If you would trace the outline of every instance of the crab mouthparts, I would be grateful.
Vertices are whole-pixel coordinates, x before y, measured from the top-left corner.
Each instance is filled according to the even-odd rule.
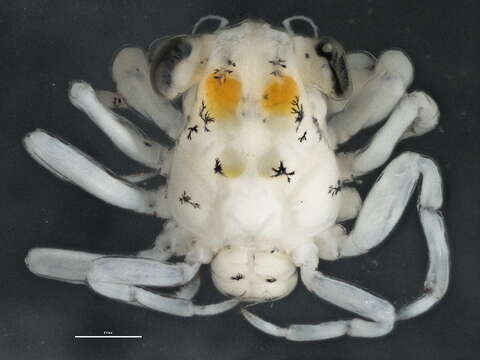
[[[224,248],[219,252],[212,262],[211,266],[212,272],[212,280],[219,291],[226,295],[248,302],[260,302],[277,300],[286,296],[291,293],[295,287],[298,278],[297,269],[288,256],[284,251],[276,250],[257,250],[245,247]]]

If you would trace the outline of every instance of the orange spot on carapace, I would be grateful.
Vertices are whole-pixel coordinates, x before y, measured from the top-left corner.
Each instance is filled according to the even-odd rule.
[[[241,96],[241,83],[237,80],[227,75],[220,75],[214,73],[209,76],[205,82],[205,94],[208,111],[217,120],[225,119],[233,115]]]
[[[294,79],[289,76],[285,76],[273,79],[267,86],[262,96],[262,107],[273,115],[278,115],[280,116],[290,114],[291,110],[292,102],[298,94],[298,87]]]

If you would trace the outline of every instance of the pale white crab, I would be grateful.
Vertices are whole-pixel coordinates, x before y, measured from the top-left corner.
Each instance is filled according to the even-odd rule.
[[[37,161],[58,176],[117,206],[167,219],[163,232],[158,236],[154,248],[130,257],[100,255],[68,250],[36,248],[29,252],[25,263],[37,275],[73,283],[88,284],[94,291],[111,298],[180,316],[218,314],[243,302],[272,301],[288,295],[296,286],[298,273],[307,288],[322,298],[361,317],[311,325],[292,325],[283,329],[242,309],[244,317],[260,330],[292,340],[319,340],[345,335],[364,337],[381,336],[391,331],[395,321],[413,317],[426,311],[445,294],[449,278],[449,256],[442,217],[439,212],[442,202],[441,178],[433,161],[414,153],[403,153],[388,165],[362,205],[357,191],[352,187],[354,179],[384,164],[399,140],[426,133],[436,126],[439,112],[434,101],[422,92],[405,93],[413,77],[412,64],[401,51],[386,51],[376,60],[366,52],[346,53],[335,40],[318,36],[315,24],[305,17],[292,17],[283,22],[284,30],[259,21],[247,21],[227,28],[225,19],[211,16],[221,21],[220,27],[213,34],[176,36],[155,41],[148,51],[132,47],[122,49],[113,62],[113,75],[118,92],[94,91],[86,82],[74,81],[70,89],[70,99],[75,106],[84,111],[117,146],[130,157],[166,176],[167,185],[154,190],[146,190],[135,184],[150,175],[116,176],[73,147],[41,130],[36,130],[25,137],[25,148]],[[431,255],[423,296],[397,312],[389,302],[355,286],[329,277],[316,270],[319,261],[363,254],[384,240],[398,220],[420,176],[424,179],[417,205]],[[160,126],[176,142],[170,149],[150,139],[111,109],[130,107]],[[232,299],[216,304],[197,306],[191,301],[199,286],[197,272],[201,264],[210,264],[215,287]],[[367,146],[353,153],[335,153],[336,147],[362,129],[388,118]],[[295,35],[290,25],[293,20],[305,20],[313,26],[314,37]],[[174,296],[162,295],[146,288],[183,286]],[[357,217],[355,226],[348,235],[339,223]],[[176,110],[169,101],[183,95],[183,111]],[[166,263],[172,255],[185,256],[185,263]]]

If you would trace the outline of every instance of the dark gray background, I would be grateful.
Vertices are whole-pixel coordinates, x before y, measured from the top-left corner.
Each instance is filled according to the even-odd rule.
[[[480,9],[477,1],[213,1],[3,1],[0,5],[1,72],[0,189],[0,275],[0,359],[228,359],[476,359],[480,350],[480,281],[478,261],[480,252],[479,225],[479,116],[478,85]],[[420,317],[397,325],[390,335],[376,339],[342,338],[326,342],[296,343],[270,337],[253,329],[236,310],[213,318],[177,318],[122,304],[99,296],[86,288],[34,277],[25,267],[23,260],[28,249],[35,246],[51,246],[105,253],[124,254],[149,246],[162,225],[158,220],[109,206],[73,186],[58,180],[28,157],[21,145],[21,136],[38,127],[46,129],[64,138],[115,171],[126,172],[141,168],[120,153],[92,123],[67,101],[67,88],[69,79],[85,79],[98,88],[111,88],[109,66],[113,52],[126,43],[146,46],[157,37],[188,32],[198,18],[213,13],[227,17],[233,23],[250,16],[264,19],[278,25],[285,17],[303,13],[316,21],[322,33],[336,37],[348,49],[367,49],[375,54],[392,47],[403,48],[411,57],[417,70],[413,88],[426,90],[438,103],[442,113],[440,128],[423,137],[405,141],[396,149],[396,154],[406,150],[418,151],[434,158],[441,167],[445,183],[445,213],[453,259],[452,282],[448,294],[435,309]],[[398,306],[410,300],[421,291],[427,263],[426,248],[413,200],[399,225],[387,241],[366,256],[320,265],[326,273],[354,282],[391,300]],[[281,324],[339,319],[348,314],[315,298],[299,285],[294,293],[280,302],[256,307],[253,311]],[[143,335],[143,340],[73,340],[74,335],[100,334],[107,330],[119,335]],[[205,268],[201,301],[218,300]],[[361,190],[364,196],[378,172],[366,178]],[[360,144],[368,138],[368,132],[356,142]]]

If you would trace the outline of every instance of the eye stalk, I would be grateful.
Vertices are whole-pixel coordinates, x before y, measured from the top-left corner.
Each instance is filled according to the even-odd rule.
[[[351,91],[351,81],[346,64],[345,51],[339,42],[331,38],[325,37],[321,37],[315,47],[317,55],[326,59],[329,65],[331,72],[333,84],[333,90],[330,96],[338,99],[342,99],[348,96]]]
[[[151,64],[150,67],[150,76],[152,85],[155,91],[161,94],[167,94],[174,84],[172,79],[174,70],[178,64],[189,57],[192,52],[192,46],[187,37],[185,36],[175,36],[158,40],[150,46],[148,57]]]
[[[246,247],[227,247],[220,251],[211,263],[212,277],[214,283],[218,290],[226,295],[237,298],[243,301],[263,301],[282,298],[288,295],[295,287],[297,280],[297,273],[296,268],[290,258],[284,251],[277,249],[259,250]]]
[[[322,49],[323,53],[331,53],[333,50],[333,45],[329,42],[325,43],[322,47]]]

